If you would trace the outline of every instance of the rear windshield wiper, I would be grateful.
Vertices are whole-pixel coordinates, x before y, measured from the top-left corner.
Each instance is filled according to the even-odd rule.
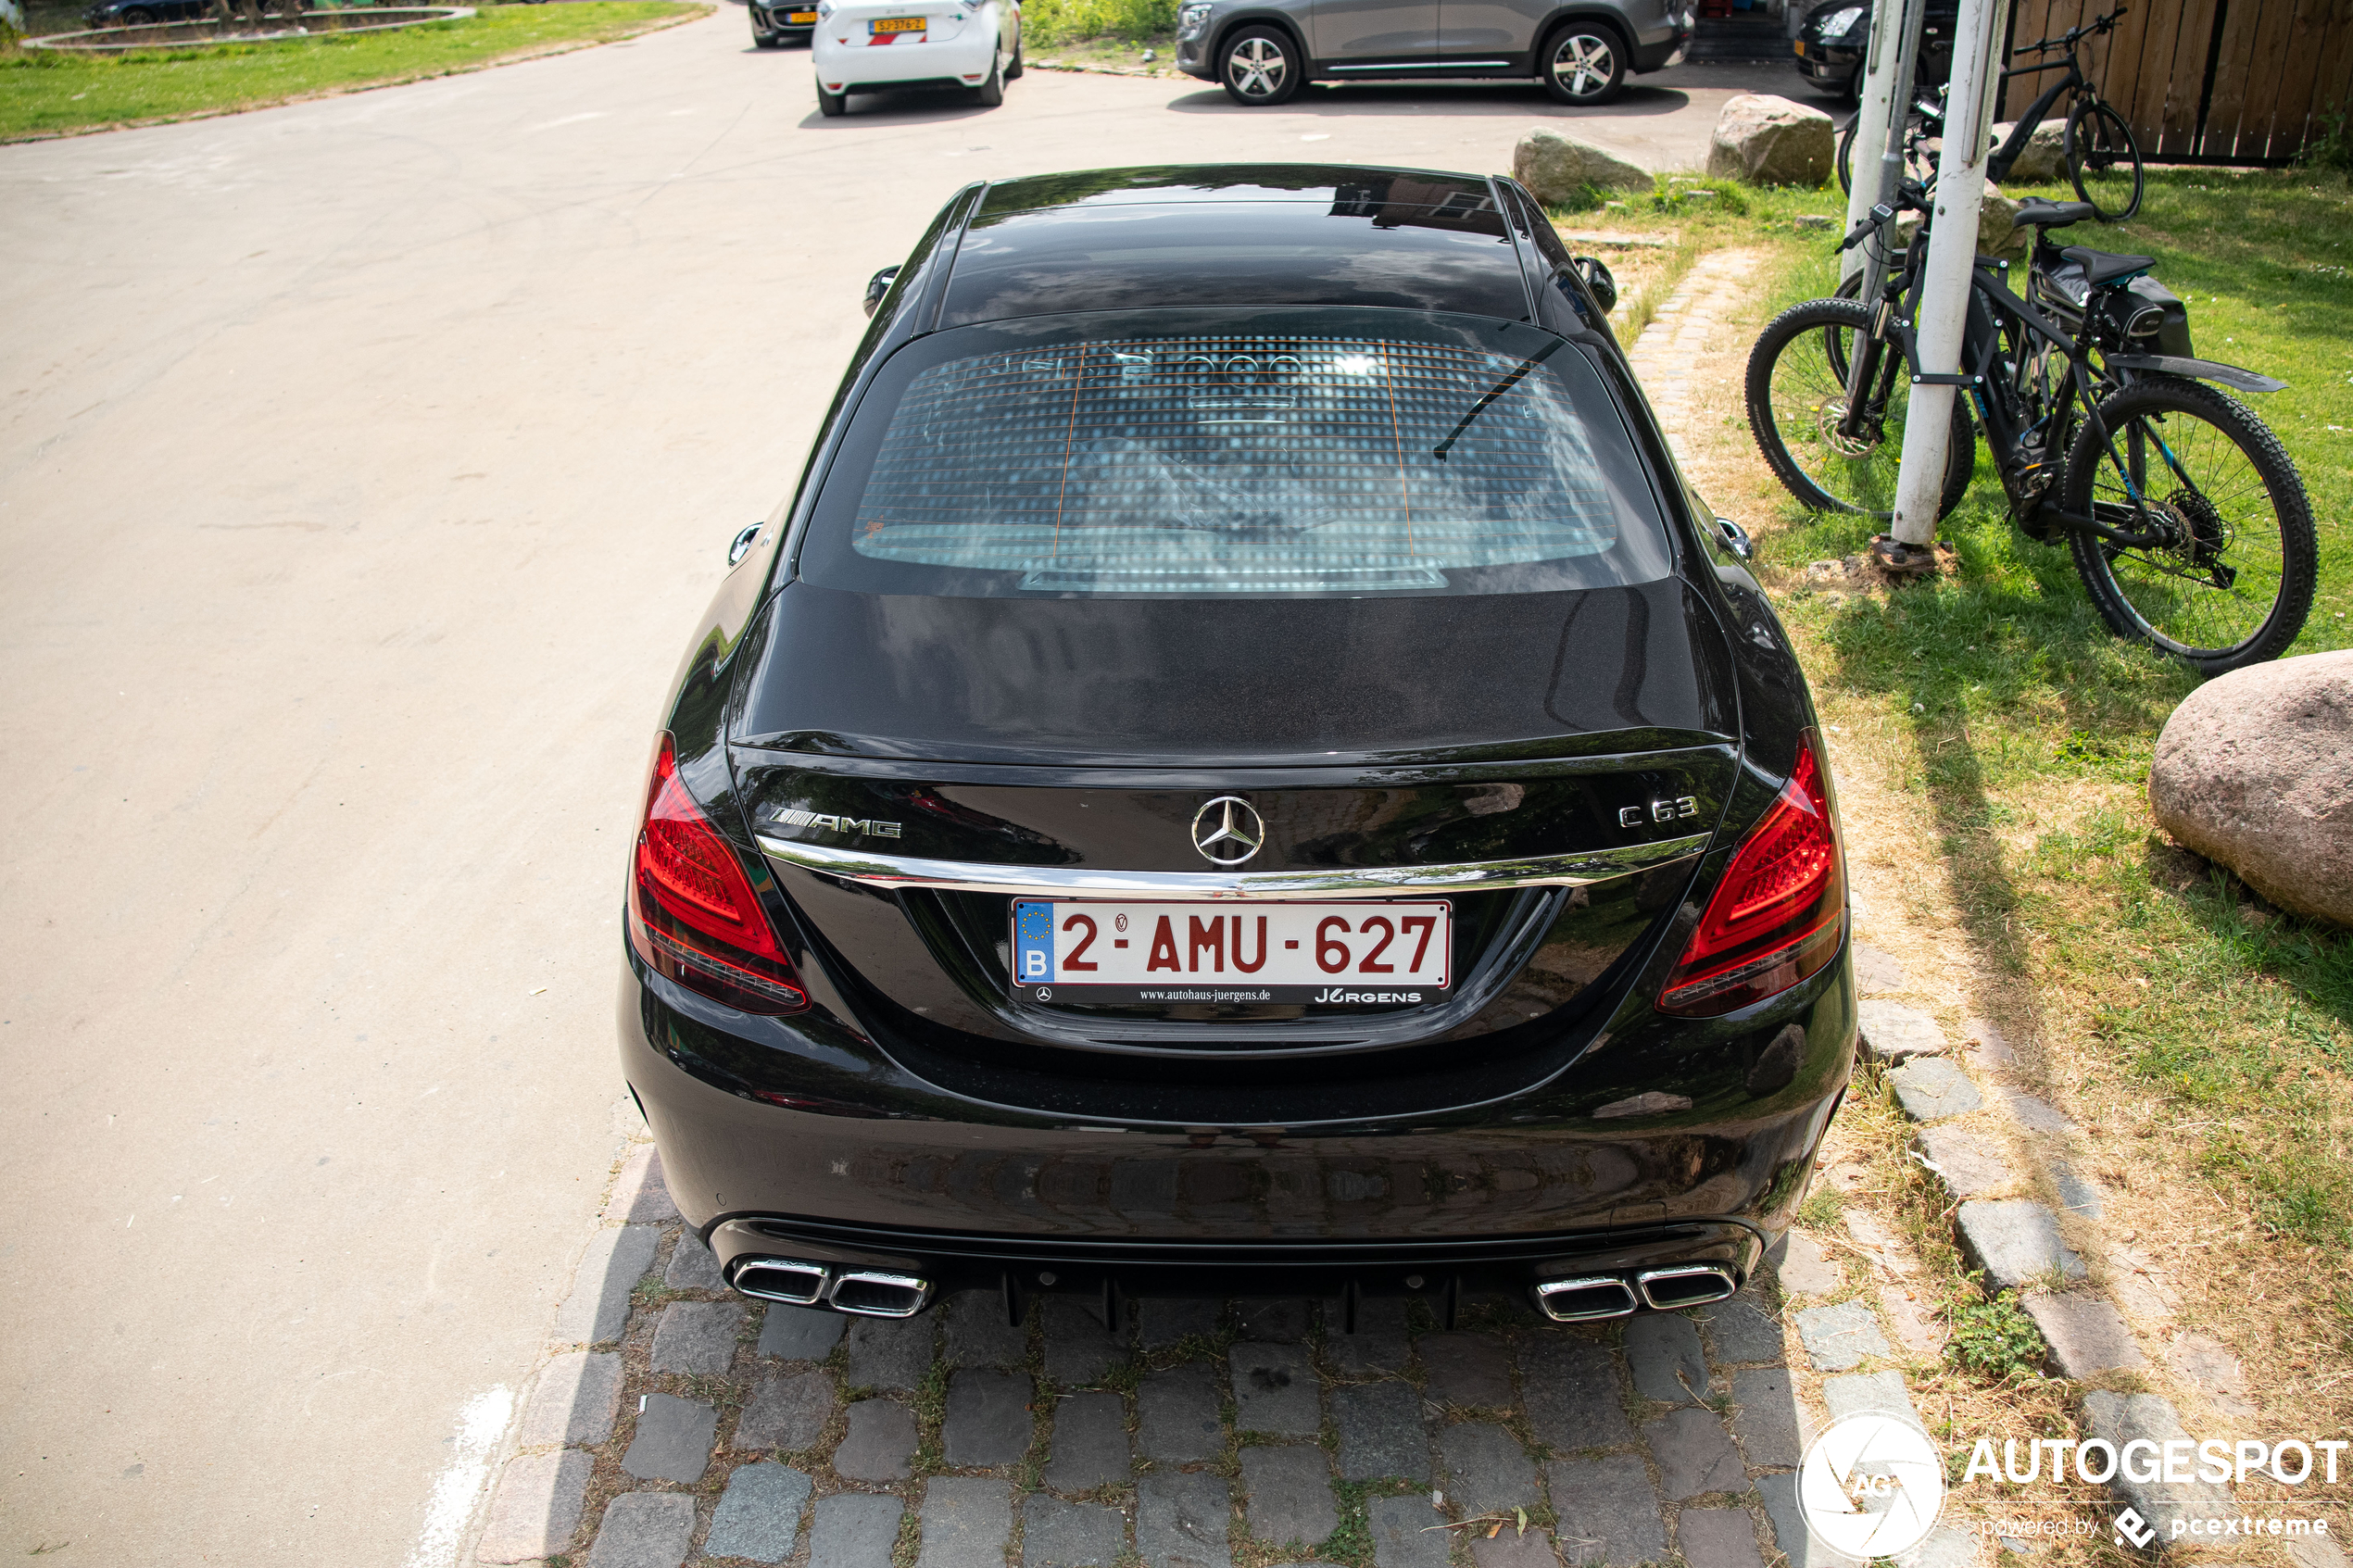
[[[1521,363],[1473,405],[1443,440],[1432,451],[1438,460],[1446,460],[1450,449],[1473,421],[1491,404],[1509,391],[1532,370],[1563,345],[1564,340],[1557,338],[1534,356]]]

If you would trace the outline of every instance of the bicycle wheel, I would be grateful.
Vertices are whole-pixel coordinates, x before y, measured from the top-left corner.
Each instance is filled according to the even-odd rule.
[[[2146,546],[2125,546],[2082,531],[2070,536],[2075,565],[2105,619],[2120,635],[2146,639],[2210,675],[2275,658],[2294,641],[2309,611],[2317,573],[2317,544],[2309,507],[2300,478],[2274,434],[2244,404],[2199,383],[2159,375],[2112,392],[2082,423],[2068,463],[2065,510],[2121,529],[2156,532],[2162,537]],[[2147,504],[2150,530],[2132,499],[2136,494]]]
[[[1851,118],[1837,141],[1835,162],[1837,179],[1842,192],[1851,193],[1853,188],[1852,156],[1860,119],[1859,111]]]
[[[2142,204],[2145,182],[2141,156],[2128,125],[2117,112],[2103,102],[2080,103],[2068,119],[2063,151],[2069,177],[2080,198],[2091,204],[2101,220],[2114,222],[2132,219]]]
[[[1873,393],[1876,407],[1866,433],[1849,437],[1838,429],[1846,411],[1845,368],[1854,346],[1868,331],[1871,312],[1859,302],[1828,299],[1806,302],[1786,309],[1767,327],[1751,354],[1746,373],[1746,405],[1755,438],[1776,478],[1808,509],[1889,517],[1894,503],[1909,387],[1898,352],[1887,345]],[[1957,395],[1939,517],[1948,514],[1965,493],[1974,466],[1975,443],[1966,401]]]

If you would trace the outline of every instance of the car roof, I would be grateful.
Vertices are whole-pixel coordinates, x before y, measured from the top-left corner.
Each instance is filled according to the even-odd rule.
[[[1128,168],[1034,177],[989,184],[965,227],[949,279],[938,322],[943,327],[1076,311],[1206,306],[1350,306],[1449,311],[1525,320],[1529,309],[1519,261],[1492,183],[1481,177],[1431,170],[1325,165],[1250,164]]]

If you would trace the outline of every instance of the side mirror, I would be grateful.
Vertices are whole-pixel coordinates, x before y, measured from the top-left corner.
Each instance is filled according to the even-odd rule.
[[[756,522],[739,532],[732,540],[727,552],[727,564],[731,569],[740,562],[757,542],[764,523]]]
[[[1755,546],[1750,537],[1740,525],[1729,519],[1718,517],[1715,521],[1724,545],[1741,560],[1747,561],[1753,558]]]
[[[866,287],[863,299],[863,312],[869,319],[874,315],[900,270],[900,265],[895,264],[880,270],[871,278]]]
[[[1618,291],[1613,275],[1605,264],[1595,257],[1572,257],[1571,264],[1594,296],[1605,314],[1614,309],[1618,297]]]

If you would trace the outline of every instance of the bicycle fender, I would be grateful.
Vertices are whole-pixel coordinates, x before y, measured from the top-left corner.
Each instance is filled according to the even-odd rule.
[[[2105,363],[2114,369],[2153,371],[2197,379],[2212,380],[2237,390],[2252,393],[2270,393],[2286,389],[2287,383],[2241,368],[2209,360],[2165,355],[2108,355]]]

